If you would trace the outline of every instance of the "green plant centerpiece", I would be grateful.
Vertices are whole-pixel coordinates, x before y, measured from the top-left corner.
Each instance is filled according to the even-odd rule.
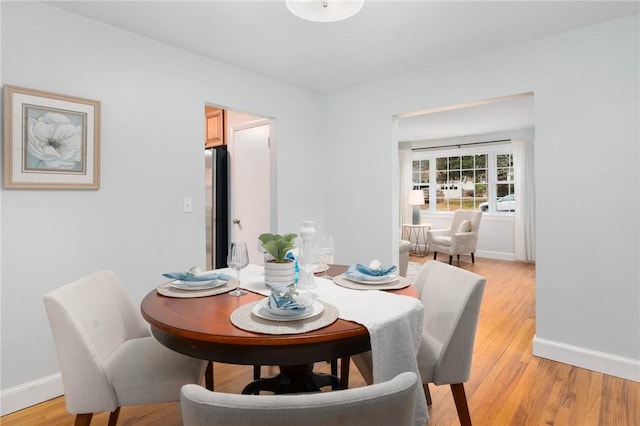
[[[297,235],[293,233],[283,234],[285,235],[265,233],[258,236],[265,253],[270,256],[265,256],[264,270],[265,276],[265,283],[267,286],[276,285],[282,285],[286,286],[294,283],[295,275],[295,265],[293,261],[286,258],[287,252],[293,249]]]
[[[287,252],[294,247],[294,241],[298,234],[290,233],[284,235],[267,233],[264,233],[259,236],[259,239],[266,253],[268,253],[273,259],[270,261],[278,263],[284,263],[291,262],[291,260],[285,258]]]

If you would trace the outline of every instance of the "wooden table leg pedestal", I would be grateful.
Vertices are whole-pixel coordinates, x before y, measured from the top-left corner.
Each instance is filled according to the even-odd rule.
[[[258,394],[262,391],[268,391],[277,394],[311,392],[319,392],[322,387],[327,386],[331,386],[334,391],[340,389],[340,381],[336,376],[327,374],[313,372],[313,364],[304,364],[306,365],[286,366],[280,366],[280,373],[272,377],[259,379],[252,382],[245,387],[242,392],[244,394]]]

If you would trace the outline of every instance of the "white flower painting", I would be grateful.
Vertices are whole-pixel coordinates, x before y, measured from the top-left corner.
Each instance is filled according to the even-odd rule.
[[[84,163],[83,159],[84,145],[83,124],[73,124],[69,118],[84,118],[78,114],[65,114],[57,112],[46,112],[39,117],[35,116],[45,111],[38,108],[27,108],[28,120],[26,135],[27,154],[26,169],[31,170],[37,169],[52,170],[82,171]]]
[[[100,101],[4,84],[5,135],[3,163],[4,167],[3,180],[3,188],[20,189],[79,189],[98,190],[100,186]]]

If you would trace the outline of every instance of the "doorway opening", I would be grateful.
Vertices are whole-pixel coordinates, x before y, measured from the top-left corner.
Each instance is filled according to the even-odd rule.
[[[398,206],[400,224],[411,222],[413,205],[409,204],[408,194],[412,190],[423,190],[425,200],[419,207],[422,222],[431,224],[433,229],[444,229],[449,227],[453,210],[483,210],[481,231],[479,236],[476,256],[515,261],[517,244],[523,240],[518,233],[516,220],[518,197],[513,195],[518,186],[525,194],[523,183],[517,184],[518,173],[514,164],[518,144],[524,140],[533,141],[535,135],[534,94],[530,92],[520,94],[437,108],[397,116],[397,135],[399,159]],[[411,241],[412,246],[417,245],[427,252],[426,241]],[[507,196],[511,196],[510,203],[500,201]]]
[[[250,263],[261,263],[262,256],[258,251],[258,234],[269,231],[274,220],[274,200],[273,157],[271,147],[272,124],[270,119],[217,106],[205,105],[205,177],[206,261],[208,270],[225,267],[229,241],[243,241],[248,244]]]

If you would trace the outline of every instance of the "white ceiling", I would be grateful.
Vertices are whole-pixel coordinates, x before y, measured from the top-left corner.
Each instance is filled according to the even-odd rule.
[[[307,22],[293,15],[285,7],[284,0],[242,1],[61,1],[55,0],[48,3],[66,10],[241,68],[299,87],[322,93],[346,88],[524,42],[639,13],[639,1],[434,1],[368,0],[359,14],[344,21],[329,23]],[[438,117],[446,117],[450,114],[440,113]],[[428,139],[423,136],[414,139]]]

